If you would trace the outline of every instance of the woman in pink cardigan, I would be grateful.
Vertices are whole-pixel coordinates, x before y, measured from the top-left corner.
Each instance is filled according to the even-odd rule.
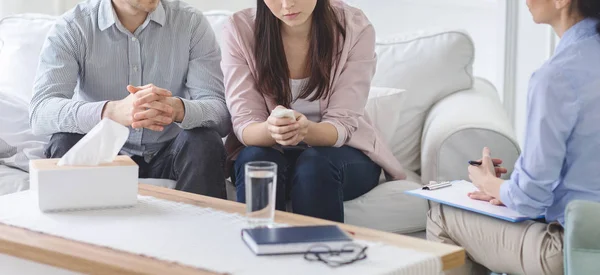
[[[230,160],[234,160],[232,178],[236,185],[238,202],[245,202],[244,164],[251,161],[272,161],[278,165],[276,209],[285,210],[286,201],[290,199],[295,213],[341,222],[344,218],[343,202],[363,195],[378,185],[382,167],[389,179],[404,179],[405,175],[400,165],[365,114],[365,107],[376,62],[374,29],[362,11],[335,0],[257,0],[257,8],[244,10],[233,15],[224,30],[222,60],[227,104],[233,120],[234,134],[229,136],[226,145]],[[293,109],[295,118],[278,118],[270,114],[272,109]]]

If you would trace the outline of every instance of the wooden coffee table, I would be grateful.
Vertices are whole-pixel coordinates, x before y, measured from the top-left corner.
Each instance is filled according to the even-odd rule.
[[[188,274],[192,275],[207,274],[218,274],[207,270],[203,270],[103,247],[92,245],[6,225],[0,223],[0,253],[77,272],[95,274]],[[275,217],[276,222],[294,225],[310,225],[337,224],[342,229],[352,234],[354,238],[358,239],[381,242],[432,254],[439,256],[443,263],[443,269],[446,270],[461,266],[465,259],[465,253],[462,248],[423,240],[411,237],[343,224],[323,220],[289,213],[277,211]],[[163,199],[191,204],[203,207],[208,207],[224,211],[244,214],[245,206],[239,203],[148,185],[139,184],[139,194]]]

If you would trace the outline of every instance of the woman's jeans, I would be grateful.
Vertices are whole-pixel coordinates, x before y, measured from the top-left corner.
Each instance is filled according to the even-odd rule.
[[[245,163],[253,161],[270,161],[276,163],[278,167],[276,199],[276,210],[286,210],[286,202],[291,199],[292,209],[294,213],[340,222],[344,222],[344,211],[343,202],[354,199],[368,192],[378,184],[382,169],[361,151],[348,146],[338,147],[316,147],[283,149],[283,153],[273,148],[249,146],[243,149],[234,164],[234,180],[237,192],[237,201],[245,204]]]

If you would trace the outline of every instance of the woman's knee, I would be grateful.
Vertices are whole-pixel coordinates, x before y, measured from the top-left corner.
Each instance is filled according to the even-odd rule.
[[[308,148],[301,154],[296,161],[295,177],[306,178],[310,178],[326,176],[330,176],[337,169],[332,165],[327,157],[321,153],[319,149],[313,148]]]
[[[275,162],[279,161],[281,153],[273,148],[268,147],[248,146],[243,149],[238,156],[236,160],[236,165],[239,161],[240,164],[244,164],[248,162],[255,161],[270,161]]]
[[[332,164],[327,157],[314,148],[308,148],[300,155],[296,161],[293,177],[293,189],[298,190],[303,190],[310,193],[315,192],[321,192],[327,189],[337,189],[341,188],[341,181],[340,174],[337,167]]]

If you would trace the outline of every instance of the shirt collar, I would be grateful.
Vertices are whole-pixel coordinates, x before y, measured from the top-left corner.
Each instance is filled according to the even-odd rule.
[[[599,22],[599,20],[592,18],[586,18],[581,21],[577,23],[566,31],[560,41],[556,49],[556,53],[560,52],[570,45],[583,39],[596,35],[597,33],[596,27]]]
[[[112,0],[102,0],[99,7],[98,16],[98,25],[101,31],[103,31],[113,25],[116,21],[115,22],[116,15],[112,6]]]
[[[150,20],[155,22],[161,26],[161,27],[164,26],[166,20],[166,16],[165,9],[164,9],[162,1],[160,1],[157,7],[153,12],[149,14],[149,18]]]
[[[117,16],[112,5],[112,0],[101,0],[102,2],[99,7],[98,20],[98,25],[101,31],[103,31],[115,24]],[[164,26],[166,19],[166,13],[161,0],[158,5],[155,11],[149,14],[148,19],[155,22],[161,26]]]

